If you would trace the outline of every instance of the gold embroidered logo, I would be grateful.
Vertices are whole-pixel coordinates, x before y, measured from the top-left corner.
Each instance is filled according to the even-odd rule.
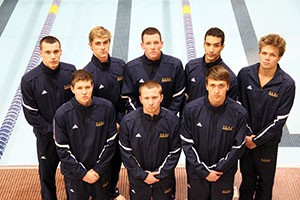
[[[104,188],[107,186],[108,186],[109,182],[107,181],[101,186]]]
[[[168,138],[169,137],[169,133],[160,133],[160,138]]]
[[[64,90],[67,90],[71,88],[71,84],[67,84],[69,85],[64,85]]]
[[[169,189],[165,189],[164,192],[166,194],[172,191],[172,188],[167,188]]]
[[[234,127],[232,126],[227,125],[223,125],[222,130],[228,131],[232,131]]]
[[[233,191],[230,189],[226,189],[228,190],[222,190],[221,193],[224,194],[229,194]]]
[[[96,127],[100,127],[104,125],[105,123],[102,121],[98,121],[100,122],[96,122]]]
[[[271,159],[265,158],[261,158],[261,162],[266,163],[270,163],[271,161]]]
[[[119,81],[123,80],[123,76],[117,76],[117,81]]]
[[[275,98],[278,98],[279,94],[278,96],[278,93],[271,91],[269,91],[268,95]]]
[[[172,80],[173,79],[166,77],[168,78],[162,78],[162,80],[160,81],[165,82],[171,82]]]

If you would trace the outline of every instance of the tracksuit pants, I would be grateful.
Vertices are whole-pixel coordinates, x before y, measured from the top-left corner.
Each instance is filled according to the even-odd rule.
[[[201,179],[197,176],[195,174],[188,176],[188,199],[191,200],[232,200],[234,191],[233,187],[235,174],[236,172],[236,168],[234,168],[229,171],[225,173],[215,182],[210,182],[208,181],[204,178]]]
[[[251,149],[246,149],[243,155],[240,160],[240,165],[242,177],[242,182],[240,188],[240,200],[272,200],[272,191],[274,183],[274,179],[275,175],[277,158],[278,149],[278,145],[273,145],[271,146],[259,146],[254,149],[250,150]]]
[[[94,200],[111,200],[112,198],[110,195],[109,191],[110,187],[110,182],[105,180],[99,180],[93,184],[91,184],[87,183],[82,180],[78,179],[72,179],[65,177],[64,177],[68,200],[89,200],[90,196]]]
[[[111,166],[112,174],[111,172],[112,178],[110,188],[110,195],[114,198],[118,196],[119,195],[119,191],[117,187],[117,184],[119,180],[119,175],[121,167],[121,162],[122,164],[121,157],[120,149],[121,148],[117,147],[113,158],[112,159]]]
[[[142,181],[139,180],[134,182],[132,178],[128,179],[130,180],[130,199],[133,200],[174,200],[173,187],[174,189],[174,180],[172,176],[171,178],[160,180],[160,182],[150,185],[147,184]]]
[[[39,174],[41,189],[41,195],[43,200],[57,200],[55,180],[56,172],[59,162],[59,158],[57,154],[56,147],[54,142],[53,135],[48,136],[40,134],[36,134],[37,153],[39,165]]]

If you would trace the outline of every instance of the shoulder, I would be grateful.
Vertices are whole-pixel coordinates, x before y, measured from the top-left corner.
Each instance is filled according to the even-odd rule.
[[[22,82],[28,82],[34,79],[39,76],[39,75],[43,73],[43,71],[41,69],[40,65],[39,65],[23,75],[22,80]]]
[[[55,116],[58,117],[64,116],[65,114],[70,112],[74,108],[71,102],[72,100],[72,99],[68,101],[61,105],[56,111],[56,112]]]
[[[191,60],[186,64],[185,68],[185,72],[188,74],[195,72],[197,73],[200,70],[197,70],[203,67],[203,57],[199,58],[196,58]]]
[[[125,66],[126,64],[124,60],[114,57],[110,57],[111,59],[111,63],[113,64],[122,65],[120,66]]]
[[[128,122],[133,121],[141,117],[140,112],[141,114],[141,109],[142,109],[141,107],[136,110],[134,110],[125,115],[122,120],[124,124],[125,123],[130,123]]]
[[[243,76],[254,73],[255,69],[256,68],[257,68],[259,64],[257,64],[259,63],[248,66],[242,68],[239,72],[239,76],[243,75]]]
[[[295,86],[295,82],[293,78],[287,73],[282,69],[280,67],[282,78],[282,80],[285,85],[291,86]]]
[[[95,65],[91,60],[83,69],[87,71],[92,73],[95,69],[97,67]]]
[[[192,110],[197,110],[201,108],[204,104],[204,100],[206,97],[207,96],[203,96],[199,98],[198,98],[187,103],[184,108],[185,111],[188,112]]]
[[[163,53],[162,60],[161,62],[166,63],[172,64],[174,66],[182,66],[182,63],[180,59],[170,55],[164,54]]]
[[[172,112],[166,108],[162,107],[161,110],[161,116],[168,121],[174,123],[178,123],[179,121],[179,117],[177,116]]]
[[[227,97],[227,104],[229,109],[235,112],[237,112],[243,115],[246,115],[247,113],[247,111],[241,104],[234,100],[229,97]]]
[[[127,63],[127,68],[134,68],[134,67],[142,65],[142,62],[141,57],[138,57],[132,60]]]
[[[61,70],[70,71],[75,71],[76,69],[74,65],[72,64],[67,63],[63,62],[60,62],[60,66]]]
[[[228,65],[222,60],[220,64],[221,65],[227,69],[230,74],[231,78],[232,79],[236,78],[236,75]]]
[[[95,106],[104,107],[110,108],[114,108],[113,104],[108,100],[101,97],[99,97],[93,96],[93,102]]]

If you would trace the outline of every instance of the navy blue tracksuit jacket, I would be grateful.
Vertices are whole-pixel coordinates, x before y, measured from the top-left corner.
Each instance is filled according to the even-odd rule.
[[[48,135],[48,136],[52,137],[53,133],[52,121],[55,113],[58,107],[69,100],[74,96],[70,89],[71,75],[76,70],[74,65],[69,64],[61,62],[57,70],[52,70],[48,68],[42,63],[38,66],[27,73],[22,77],[21,85],[21,89],[23,102],[23,109],[25,117],[29,124],[33,126],[33,132],[36,134]]]
[[[181,134],[182,147],[185,153],[187,161],[187,168],[188,176],[191,177],[203,179],[208,175],[210,170],[220,171],[225,173],[230,170],[237,168],[237,162],[243,151],[245,136],[248,131],[246,124],[247,122],[247,112],[243,107],[231,99],[227,97],[224,104],[216,108],[210,105],[206,95],[191,102],[186,105],[183,111]]]
[[[82,179],[88,170],[93,169],[100,175],[100,182],[110,178],[110,174],[106,174],[108,169],[116,147],[115,144],[116,133],[115,110],[112,103],[102,98],[93,97],[92,105],[87,107],[79,104],[74,98],[60,107],[55,114],[54,125],[55,142],[57,147],[57,151],[61,161],[61,168],[63,175],[70,179]]]
[[[205,63],[205,57],[201,57],[201,58],[192,59],[186,64],[185,69],[186,89],[185,93],[186,93],[188,97],[187,102],[189,102],[198,98],[206,95],[207,94],[206,85],[206,79],[205,81],[206,74],[209,69],[210,68],[216,65],[221,65],[227,69],[229,71],[230,75],[230,87],[228,92],[227,93],[228,96],[233,99],[236,100],[238,92],[237,80],[236,76],[232,70],[225,64],[221,58],[217,59],[215,62],[211,63]]]
[[[120,59],[113,57],[109,56],[108,63],[101,63],[93,54],[91,61],[83,69],[89,72],[93,75],[94,84],[93,95],[97,97],[101,97],[106,99],[112,102],[115,108],[117,113],[125,113],[125,101],[121,97],[122,88],[126,65],[124,61]]]
[[[243,68],[238,74],[239,100],[249,113],[249,124],[253,132],[256,136],[253,140],[257,146],[264,145],[276,145],[280,142],[282,134],[282,129],[287,119],[293,104],[295,95],[295,83],[293,79],[278,66],[277,70],[272,80],[263,87],[260,87],[258,75],[259,62],[251,66]]]
[[[182,63],[179,59],[165,54],[161,54],[160,60],[156,61],[152,61],[146,58],[146,56],[144,55],[131,61],[127,63],[125,74],[124,84],[122,90],[122,97],[126,99],[126,107],[128,111],[134,110],[141,106],[139,99],[139,95],[138,90],[141,84],[149,80],[154,80],[158,82],[162,85],[164,97],[162,104],[162,106],[170,110],[175,113],[179,112],[182,106],[184,98],[185,83],[185,79],[183,67]]]
[[[144,180],[147,176],[147,171],[158,171],[161,173],[155,177],[162,180],[160,181],[166,180],[173,181],[174,174],[173,173],[179,159],[181,150],[179,134],[179,118],[168,110],[163,108],[158,116],[151,117],[151,116],[143,113],[143,108],[138,108],[137,110],[133,111],[126,115],[121,122],[120,144],[122,160],[128,171],[130,181],[136,184],[144,184]]]

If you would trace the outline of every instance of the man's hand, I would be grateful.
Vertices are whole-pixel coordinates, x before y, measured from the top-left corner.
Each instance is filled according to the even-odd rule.
[[[116,198],[113,199],[115,200],[126,200],[126,199],[123,195],[119,194]]]
[[[160,173],[158,172],[154,172],[146,171],[148,174],[145,180],[143,181],[148,184],[149,184],[149,185],[160,181],[160,180],[154,177],[156,175]]]
[[[253,142],[253,138],[256,136],[253,134],[250,136],[246,136],[246,141],[245,146],[250,149],[253,149],[257,147],[257,145]]]
[[[211,170],[209,174],[206,178],[207,181],[211,182],[215,182],[220,178],[223,173],[224,172],[222,172]]]
[[[116,129],[117,133],[120,133],[120,124],[118,123],[116,123]]]
[[[98,173],[92,169],[90,169],[83,178],[82,180],[90,184],[92,184],[99,180],[100,177]]]

